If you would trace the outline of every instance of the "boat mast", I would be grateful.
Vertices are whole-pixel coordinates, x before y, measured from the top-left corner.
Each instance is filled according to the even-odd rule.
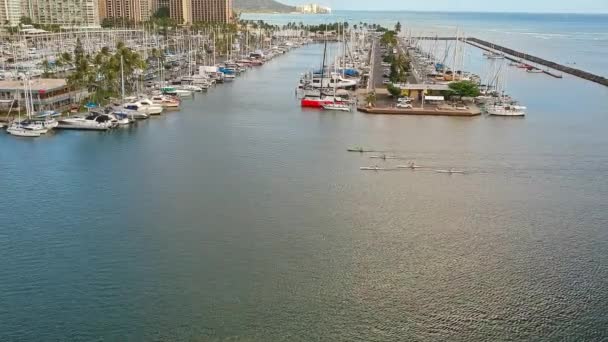
[[[123,57],[121,54],[121,60],[120,58],[121,65],[120,63],[121,69],[121,93],[122,101],[124,102],[125,95],[125,91],[124,74],[124,66]]]
[[[322,63],[321,70],[321,78],[320,89],[320,93],[322,93],[324,76],[324,71],[326,60],[327,42],[327,37],[325,37],[324,48]]]

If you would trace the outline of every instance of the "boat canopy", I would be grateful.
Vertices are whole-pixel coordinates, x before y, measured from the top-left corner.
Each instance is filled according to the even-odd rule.
[[[342,73],[347,76],[357,76],[359,75],[359,71],[355,69],[342,69],[341,72]]]
[[[231,75],[235,73],[233,69],[221,67],[220,66],[219,71],[225,74],[227,74]]]

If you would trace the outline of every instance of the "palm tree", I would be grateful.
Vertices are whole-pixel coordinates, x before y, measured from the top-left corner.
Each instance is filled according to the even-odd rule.
[[[377,100],[377,97],[375,92],[369,92],[366,97],[366,101],[368,105],[368,107],[374,107]]]
[[[48,78],[50,75],[50,71],[51,67],[50,62],[46,59],[42,62],[43,72],[43,77]]]

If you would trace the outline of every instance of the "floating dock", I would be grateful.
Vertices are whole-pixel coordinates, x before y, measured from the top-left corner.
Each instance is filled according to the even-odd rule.
[[[470,108],[465,110],[436,108],[420,108],[402,109],[391,107],[371,107],[361,106],[357,108],[357,110],[364,113],[371,114],[400,115],[423,115],[446,116],[468,117],[481,115],[481,111],[477,108]]]

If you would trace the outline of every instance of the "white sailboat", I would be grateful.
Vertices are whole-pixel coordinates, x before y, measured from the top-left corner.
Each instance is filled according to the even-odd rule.
[[[7,129],[7,133],[15,136],[26,137],[38,137],[43,134],[47,133],[50,128],[45,126],[43,122],[31,120],[31,115],[33,111],[33,106],[30,81],[28,75],[23,75],[25,107],[28,119],[21,122],[20,109],[19,112],[19,116],[18,120],[12,123]]]

